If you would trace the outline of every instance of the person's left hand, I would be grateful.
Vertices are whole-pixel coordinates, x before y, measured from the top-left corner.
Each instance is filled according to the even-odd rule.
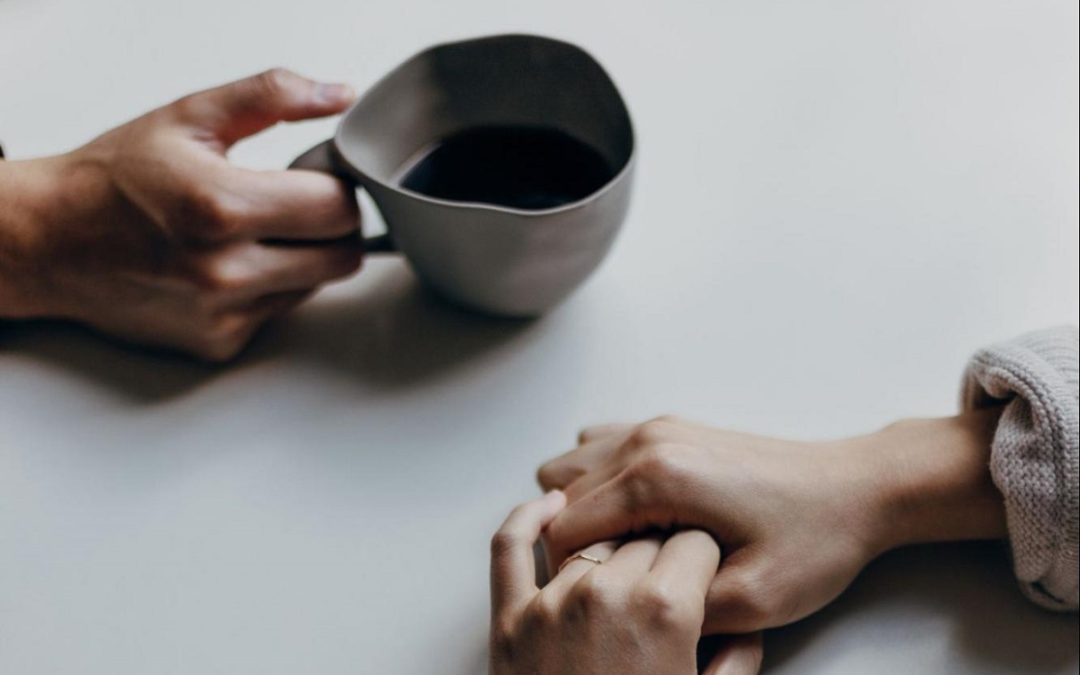
[[[601,562],[572,558],[542,590],[536,587],[533,548],[543,528],[565,504],[563,493],[556,491],[515,508],[492,540],[491,575],[492,610],[490,648],[491,675],[592,675],[596,673],[690,675],[697,673],[696,649],[701,633],[705,595],[719,564],[719,548],[711,536],[700,530],[684,530],[667,537],[647,537],[620,544],[609,542],[595,544],[582,551]],[[752,675],[758,672],[761,656],[760,635],[732,638],[712,659],[704,672],[710,675]]]
[[[786,624],[815,612],[839,595],[871,559],[891,548],[914,543],[1003,537],[1005,532],[1004,504],[988,470],[989,449],[999,410],[986,409],[949,418],[901,421],[874,433],[835,441],[799,442],[728,431],[669,417],[634,425],[596,427],[582,432],[579,447],[543,465],[538,477],[543,489],[563,489],[570,502],[547,526],[544,540],[553,565],[593,542],[632,537],[658,529],[700,528],[709,532],[722,546],[725,559],[706,597],[705,634],[742,634]]]

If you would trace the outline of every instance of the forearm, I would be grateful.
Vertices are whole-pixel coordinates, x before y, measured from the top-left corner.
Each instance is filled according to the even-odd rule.
[[[60,160],[56,157],[36,160],[0,163],[0,318],[29,318],[47,315],[48,311],[41,282],[46,276],[41,256],[37,254],[45,237],[50,214],[58,200],[55,171]]]
[[[892,425],[870,436],[855,439],[872,458],[871,468],[876,474],[879,510],[873,541],[878,552],[909,544],[964,540],[1005,538],[1007,533],[1003,498],[992,482],[989,465],[991,444],[1000,413],[999,407],[964,413],[950,418],[907,420]]]

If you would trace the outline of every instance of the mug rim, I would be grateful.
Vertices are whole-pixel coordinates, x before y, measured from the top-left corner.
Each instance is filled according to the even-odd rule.
[[[339,144],[347,118],[366,96],[366,91],[341,115],[331,141],[331,147],[336,158],[361,184],[372,183],[399,195],[442,207],[485,211],[529,217],[546,216],[574,210],[599,198],[623,180],[631,170],[636,160],[637,146],[635,130],[625,99],[607,70],[591,53],[574,43],[541,35],[524,33],[502,33],[480,37],[439,43],[423,49],[399,64],[369,87],[369,91],[377,87],[408,63],[440,49],[484,41],[504,39],[518,39],[562,45],[580,52],[599,66],[610,82],[627,115],[630,148],[622,167],[603,185],[582,198],[553,207],[541,209],[525,209],[480,202],[469,202],[449,200],[433,197],[369,175],[349,161]]]

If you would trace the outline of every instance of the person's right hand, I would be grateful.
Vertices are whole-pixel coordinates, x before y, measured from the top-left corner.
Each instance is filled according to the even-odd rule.
[[[492,539],[491,574],[492,609],[490,655],[490,675],[593,675],[597,673],[687,675],[697,674],[696,649],[701,632],[705,595],[719,562],[719,549],[711,536],[700,530],[679,531],[668,536],[651,536],[623,543],[600,542],[582,552],[601,562],[573,558],[541,589],[536,587],[533,548],[542,529],[566,502],[557,490],[515,509]],[[703,672],[709,675],[755,675],[761,660],[760,634],[733,637],[719,649]]]
[[[303,170],[255,171],[234,167],[224,156],[230,145],[277,123],[340,113],[355,97],[348,86],[317,83],[280,68],[217,88],[190,95],[113,130],[81,148],[62,156],[0,164],[0,229],[0,318],[69,318],[121,338],[183,350],[209,360],[227,360],[237,353],[264,321],[291,308],[325,282],[353,273],[360,264],[359,212],[352,189],[328,175]]]

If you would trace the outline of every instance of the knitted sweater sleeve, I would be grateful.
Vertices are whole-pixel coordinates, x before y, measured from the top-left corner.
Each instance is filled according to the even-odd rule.
[[[1028,334],[978,351],[968,363],[962,386],[962,407],[968,409],[1005,404],[992,444],[990,469],[995,484],[1004,497],[1008,530],[1016,575],[1026,596],[1046,608],[1062,611],[1076,610],[1078,606],[1078,457],[1078,330],[1074,327],[1058,327]]]

